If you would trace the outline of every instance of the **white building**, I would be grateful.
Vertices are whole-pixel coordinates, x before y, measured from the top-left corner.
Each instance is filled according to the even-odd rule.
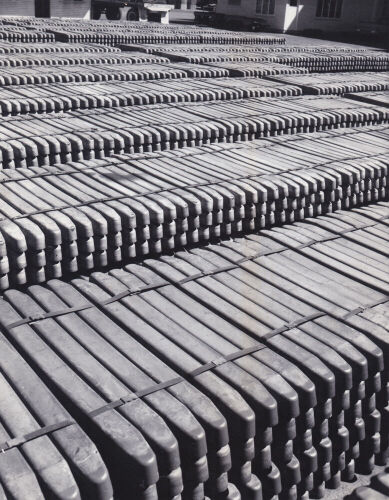
[[[0,16],[26,16],[49,17],[60,17],[73,18],[90,19],[91,9],[91,0],[0,0]]]
[[[270,29],[282,32],[312,30],[323,31],[353,31],[360,30],[376,32],[386,32],[389,28],[389,0],[218,0],[216,10],[217,14],[236,17],[236,16],[263,19]]]

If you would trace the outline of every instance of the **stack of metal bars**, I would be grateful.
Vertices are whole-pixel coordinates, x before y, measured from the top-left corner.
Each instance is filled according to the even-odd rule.
[[[282,75],[272,78],[272,81],[277,81],[281,83],[285,83],[298,86],[303,90],[304,94],[313,95],[338,95],[352,93],[371,92],[373,96],[377,94],[381,91],[389,90],[389,79],[387,73],[365,72],[351,72],[349,73],[321,73],[305,75]]]
[[[1,288],[43,281],[78,271],[86,271],[149,255],[154,255],[218,238],[301,220],[386,199],[388,195],[388,127],[373,127],[368,131],[361,129],[315,134],[308,139],[304,136],[288,136],[241,145],[233,144],[136,155],[117,155],[107,160],[80,161],[54,167],[35,167],[4,170],[0,177],[0,191],[3,202],[0,210],[1,264]]]
[[[20,54],[43,53],[116,53],[121,51],[121,49],[116,47],[111,47],[95,44],[70,44],[58,42],[50,43],[38,43],[31,44],[1,41],[0,44],[0,54]]]
[[[0,74],[0,87],[14,85],[63,83],[86,82],[129,81],[189,78],[187,77],[203,78],[212,78],[229,77],[229,70],[205,65],[196,65],[183,63],[145,64],[137,64],[131,63],[118,65],[109,64],[62,66],[59,68],[54,68],[50,66],[2,68]],[[296,72],[302,72],[298,68]]]
[[[160,497],[172,499],[181,494],[186,498],[238,498],[271,499],[276,495],[288,499],[324,495],[325,486],[338,487],[341,479],[352,481],[357,470],[367,472],[388,453],[388,337],[380,316],[388,311],[387,289],[389,276],[382,266],[388,261],[383,241],[388,241],[389,203],[379,203],[368,207],[334,214],[260,233],[134,264],[67,283],[55,280],[20,291],[8,290],[0,302],[1,342],[7,346],[7,340],[17,348],[18,354],[10,347],[0,351],[1,369],[11,387],[2,397],[1,412],[13,413],[10,401],[23,397],[27,412],[37,412],[33,405],[42,401],[24,396],[33,380],[24,385],[25,374],[16,379],[18,355],[22,355],[77,423],[88,430],[106,464],[116,495],[152,499]],[[11,476],[2,472],[7,465],[14,472],[17,451],[40,441],[15,428],[16,440],[3,444],[4,453],[0,454],[0,479],[3,489],[16,488]],[[57,438],[61,424],[41,403],[41,424],[32,427],[45,438],[40,454]],[[40,468],[32,468],[46,495],[54,481],[51,468],[43,482]],[[99,498],[108,498],[106,481],[99,489]],[[68,417],[64,415],[63,426],[71,428]],[[76,483],[81,487],[79,475],[72,473]]]
[[[156,104],[140,108],[115,108],[71,111],[64,113],[4,117],[0,126],[0,164],[2,168],[51,165],[84,159],[102,158],[117,153],[151,152],[217,143],[225,143],[302,132],[309,132],[387,123],[389,119],[389,109],[338,97],[322,97],[299,96],[278,98],[254,98],[224,102],[212,101],[208,103]]]
[[[54,113],[82,109],[104,108],[167,103],[216,101],[230,100],[257,97],[278,97],[302,95],[301,88],[293,85],[252,78],[244,78],[192,79],[185,78],[181,79],[169,79],[154,81],[122,82],[86,83],[66,83],[39,85],[24,85],[0,87],[0,112],[3,116],[36,113]]]

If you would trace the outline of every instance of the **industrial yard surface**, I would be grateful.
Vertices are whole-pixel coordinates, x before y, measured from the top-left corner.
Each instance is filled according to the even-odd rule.
[[[306,500],[310,498],[380,500],[389,496],[389,349],[389,53],[374,48],[280,34],[233,32],[189,25],[3,17],[0,28],[0,499],[167,500]]]

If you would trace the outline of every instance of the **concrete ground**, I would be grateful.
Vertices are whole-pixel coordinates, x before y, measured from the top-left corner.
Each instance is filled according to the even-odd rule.
[[[350,483],[346,482],[342,482],[340,487],[334,490],[328,489],[326,490],[326,494],[324,500],[340,500],[342,499],[347,500],[349,496],[357,487],[369,485],[371,477],[380,473],[387,469],[387,466],[380,466],[376,465],[372,474],[368,475],[363,474],[358,474],[355,480]]]

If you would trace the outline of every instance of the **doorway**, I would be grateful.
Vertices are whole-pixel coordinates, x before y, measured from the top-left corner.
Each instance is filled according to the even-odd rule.
[[[50,0],[35,0],[35,17],[44,18],[50,18]]]

